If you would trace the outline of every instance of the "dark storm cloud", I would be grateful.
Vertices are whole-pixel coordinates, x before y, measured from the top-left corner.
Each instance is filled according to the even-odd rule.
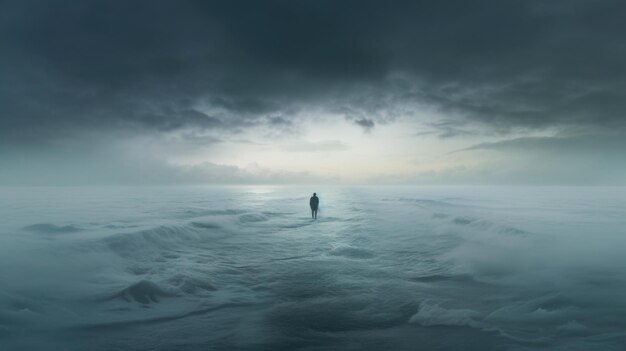
[[[364,118],[362,119],[356,120],[355,123],[360,126],[364,129],[367,130],[371,130],[375,125],[374,121],[370,119],[366,119]]]
[[[233,131],[258,125],[290,125],[299,111],[316,108],[338,113],[367,129],[392,120],[397,113],[411,113],[402,107],[413,103],[430,105],[460,121],[476,121],[505,132],[510,127],[587,126],[623,129],[626,106],[626,47],[624,43],[626,3],[618,1],[502,1],[221,1],[4,1],[0,13],[0,76],[0,131],[4,139],[31,142],[36,139],[63,138],[85,129],[122,129],[140,132],[166,131],[189,127]],[[454,126],[445,126],[439,134],[447,138],[459,132]]]

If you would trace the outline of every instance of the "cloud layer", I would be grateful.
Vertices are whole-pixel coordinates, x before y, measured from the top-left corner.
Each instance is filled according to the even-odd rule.
[[[370,132],[401,117],[420,121],[419,108],[435,111],[446,120],[425,122],[442,139],[462,135],[469,124],[482,132],[505,136],[515,129],[535,130],[556,129],[582,134],[626,133],[626,47],[623,43],[625,2],[577,0],[565,1],[329,1],[145,1],[117,2],[93,0],[56,2],[27,0],[3,2],[0,29],[0,145],[6,149],[46,148],[95,130],[113,140],[121,135],[156,135],[184,130],[219,132],[227,138],[258,127],[293,133],[313,111],[345,119],[358,130]],[[344,148],[340,140],[317,148]]]
[[[400,2],[360,1],[303,3],[287,1],[254,2],[154,1],[116,2],[100,1],[51,3],[46,1],[6,2],[2,21],[3,43],[3,124],[5,133],[43,123],[48,127],[118,125],[167,130],[189,125],[207,128],[232,128],[257,123],[259,116],[273,115],[289,117],[291,111],[313,104],[325,104],[350,114],[376,116],[398,104],[416,102],[433,104],[440,108],[504,127],[511,125],[536,126],[564,123],[623,127],[626,88],[624,84],[626,49],[621,35],[626,29],[621,16],[626,5],[617,1],[524,1],[488,1]],[[355,118],[356,123],[368,128],[374,124],[370,119]]]

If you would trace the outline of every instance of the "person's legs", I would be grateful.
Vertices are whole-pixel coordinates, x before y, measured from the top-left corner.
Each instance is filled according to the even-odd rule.
[[[317,216],[317,209],[315,209],[314,212],[314,217],[316,220]]]
[[[316,217],[314,216],[315,214],[315,210],[311,209],[312,213],[312,219]]]

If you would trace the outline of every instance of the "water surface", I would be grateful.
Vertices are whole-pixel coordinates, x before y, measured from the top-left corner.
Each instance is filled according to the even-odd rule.
[[[0,344],[3,350],[410,350],[621,350],[626,347],[626,254],[626,189],[588,187],[244,187],[72,187],[0,188]],[[321,197],[319,219],[311,220],[307,200],[313,191]]]

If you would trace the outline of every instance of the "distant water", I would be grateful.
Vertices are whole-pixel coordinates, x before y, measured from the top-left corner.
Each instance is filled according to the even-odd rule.
[[[0,350],[521,350],[626,350],[626,188],[504,187],[318,187],[138,187],[0,188]],[[307,198],[315,191],[321,198],[319,220],[311,221]]]

